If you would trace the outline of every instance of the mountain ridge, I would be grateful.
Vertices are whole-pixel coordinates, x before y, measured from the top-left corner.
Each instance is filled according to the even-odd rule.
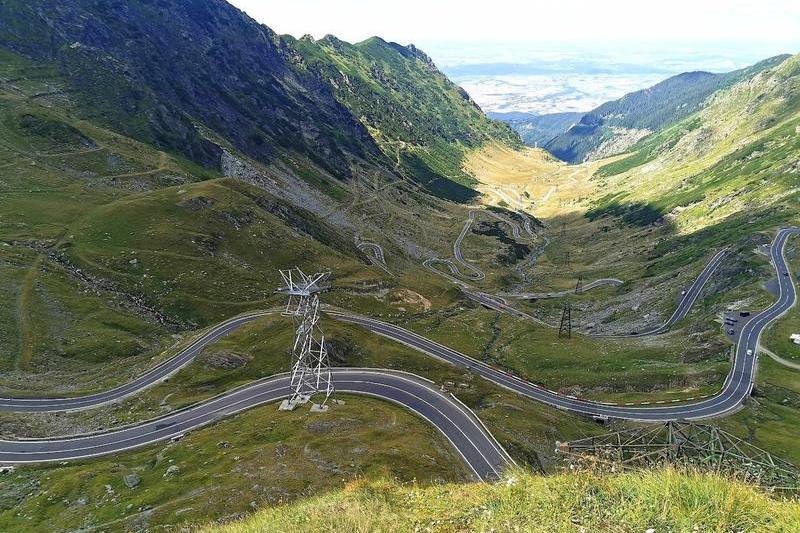
[[[524,136],[526,131],[535,130],[537,124],[555,122],[555,129],[546,129],[544,133],[555,132],[554,136],[543,141],[541,137],[535,138],[540,145],[562,160],[573,163],[599,159],[624,152],[641,139],[676,122],[700,109],[704,100],[717,91],[779,64],[788,58],[790,54],[781,54],[731,72],[717,74],[704,71],[689,71],[672,76],[650,87],[629,93],[618,99],[604,103],[592,110],[583,114],[567,128],[557,131],[567,123],[558,119],[561,114],[546,114],[530,120],[514,119],[510,121],[515,129]]]
[[[65,0],[54,6],[43,0],[30,2],[9,1],[0,6],[0,44],[27,57],[57,65],[76,94],[82,113],[137,139],[183,155],[207,167],[219,168],[220,148],[203,132],[204,127],[216,132],[243,153],[263,163],[272,163],[287,153],[305,156],[340,180],[371,173],[367,168],[395,170],[394,154],[381,148],[355,112],[339,97],[330,77],[302,68],[301,59],[309,60],[312,47],[377,49],[415,63],[416,82],[424,82],[427,77],[446,80],[426,54],[413,46],[403,46],[374,37],[352,46],[331,36],[312,42],[281,36],[224,1],[208,0],[148,2],[138,0],[121,4],[80,0]],[[468,113],[467,126],[449,133],[447,125],[439,129],[459,141],[480,132],[490,132],[489,139],[518,144],[513,132],[491,122],[480,113],[451,100],[444,102],[448,117]],[[439,149],[455,160],[435,168],[431,160],[405,166],[404,173],[419,182],[470,181],[460,168],[460,155]],[[463,201],[471,196],[455,183],[453,197]],[[420,101],[429,101],[437,95],[429,91]],[[308,53],[305,58],[292,46],[296,44]]]
[[[463,169],[462,161],[466,151],[488,142],[498,141],[514,147],[521,146],[517,135],[504,124],[486,119],[481,110],[464,90],[447,79],[428,56],[413,45],[403,46],[374,36],[353,45],[330,35],[318,40],[296,39],[283,35],[282,40],[302,58],[292,57],[297,68],[310,72],[331,85],[336,98],[351,111],[369,131],[387,157],[395,160],[396,168],[435,194],[451,198],[468,199],[475,195],[467,187],[475,182]]]

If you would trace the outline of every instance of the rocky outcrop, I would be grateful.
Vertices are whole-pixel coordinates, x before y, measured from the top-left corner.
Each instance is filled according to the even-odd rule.
[[[216,369],[231,370],[240,368],[246,365],[248,361],[246,357],[232,352],[216,352],[218,353],[203,354],[200,360],[205,366]]]
[[[631,129],[620,127],[613,127],[611,130],[611,137],[605,140],[598,146],[590,151],[586,156],[585,161],[591,161],[601,159],[613,155],[622,153],[626,151],[640,140],[653,132],[647,129]]]

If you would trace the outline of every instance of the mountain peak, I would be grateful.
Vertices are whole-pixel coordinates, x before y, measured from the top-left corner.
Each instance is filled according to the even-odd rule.
[[[429,65],[434,66],[434,63],[431,57],[423,51],[415,46],[414,44],[408,44],[406,47],[411,53]]]

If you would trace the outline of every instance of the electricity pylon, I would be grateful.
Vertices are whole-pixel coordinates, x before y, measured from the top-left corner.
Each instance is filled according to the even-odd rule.
[[[556,451],[565,455],[573,463],[591,465],[593,469],[600,465],[616,471],[668,465],[695,470],[703,470],[728,475],[752,484],[796,492],[800,485],[800,471],[793,465],[715,426],[683,421],[671,421],[660,425],[626,429],[604,435],[596,435],[574,441],[556,443]]]
[[[568,300],[564,302],[563,306],[561,322],[560,323],[558,337],[561,338],[571,338],[571,305]]]
[[[323,334],[318,328],[320,302],[319,293],[327,289],[326,281],[329,276],[328,272],[319,273],[309,276],[297,268],[293,270],[280,270],[285,285],[277,290],[290,297],[283,315],[292,317],[295,329],[294,343],[292,351],[293,364],[291,377],[290,396],[280,404],[280,410],[292,410],[298,405],[306,403],[316,394],[325,394],[322,402],[313,404],[312,411],[327,411],[326,402],[333,391],[330,368]]]
[[[582,276],[579,276],[577,282],[575,290],[575,294],[582,294],[583,290],[583,281]]]

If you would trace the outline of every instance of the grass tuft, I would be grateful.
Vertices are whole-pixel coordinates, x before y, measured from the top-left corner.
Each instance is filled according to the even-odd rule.
[[[546,477],[519,470],[509,472],[504,480],[496,484],[448,484],[423,487],[401,484],[384,479],[351,483],[340,490],[289,505],[263,510],[244,520],[220,526],[208,526],[203,530],[218,533],[247,533],[259,531],[533,531],[595,531],[642,532],[647,530],[681,532],[702,531],[797,531],[800,527],[800,505],[793,501],[773,498],[751,486],[714,474],[663,469],[652,471],[607,475],[591,472],[567,473]]]

